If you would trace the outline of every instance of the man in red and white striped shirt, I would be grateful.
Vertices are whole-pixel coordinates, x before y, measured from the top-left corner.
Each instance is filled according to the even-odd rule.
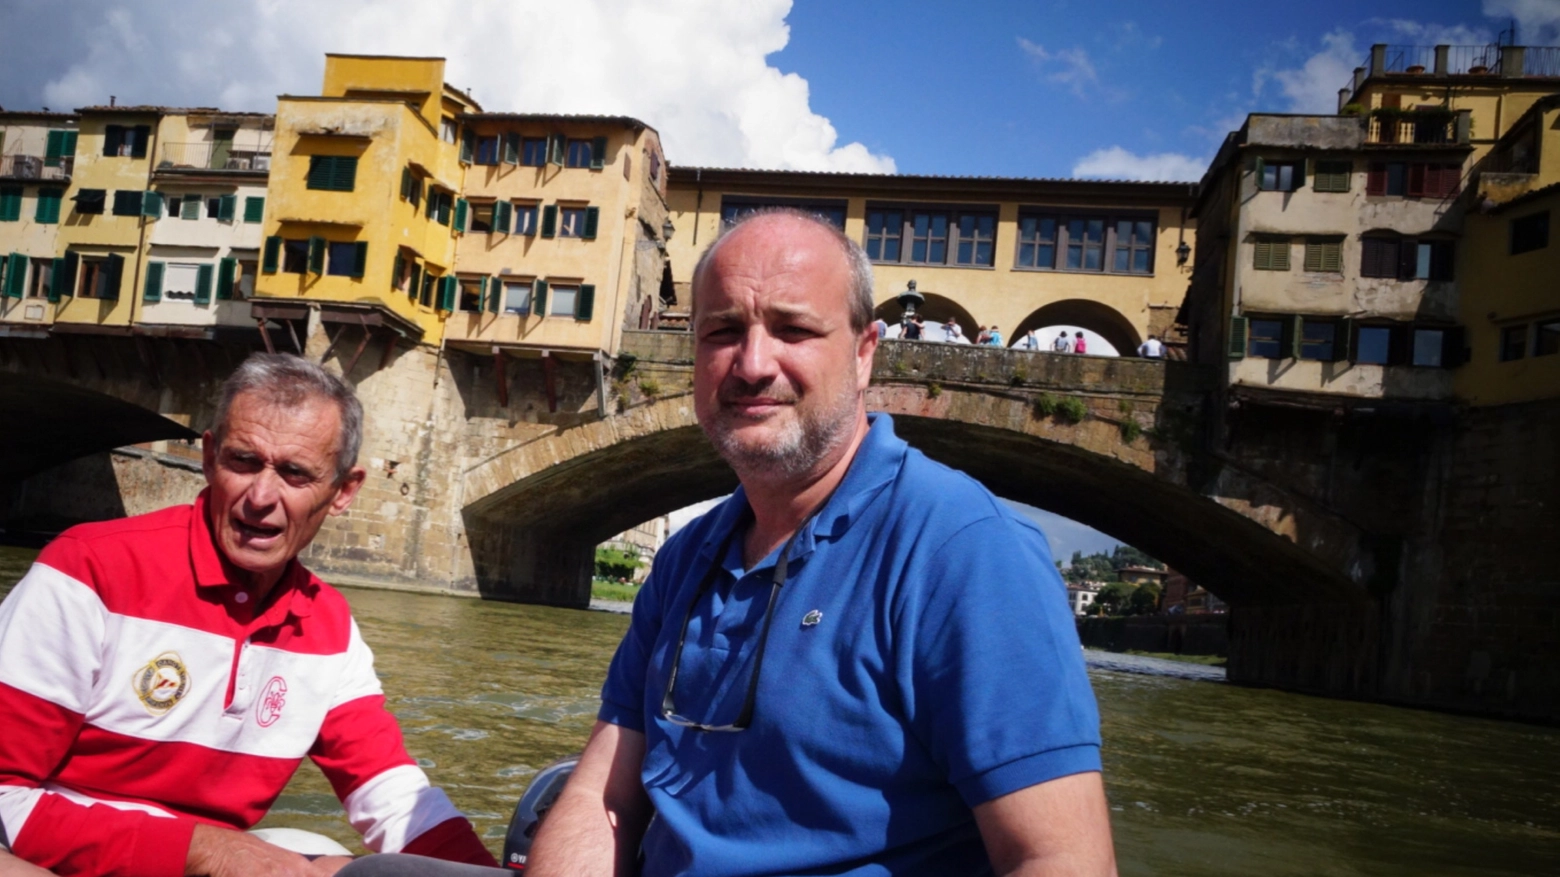
[[[345,599],[295,561],[327,517],[347,510],[366,475],[356,464],[363,410],[349,387],[311,362],[286,355],[255,355],[224,386],[215,428],[204,436],[203,466],[208,486],[192,504],[121,520],[73,527],[51,543],[0,607],[0,819],[14,855],[62,875],[242,876],[329,874],[345,859],[310,860],[244,833],[264,816],[306,754],[322,769],[369,849],[496,865],[468,822],[409,757]]]

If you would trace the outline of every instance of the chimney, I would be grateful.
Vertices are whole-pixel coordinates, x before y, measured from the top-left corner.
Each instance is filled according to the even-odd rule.
[[[116,96],[111,94],[109,106],[116,106]]]

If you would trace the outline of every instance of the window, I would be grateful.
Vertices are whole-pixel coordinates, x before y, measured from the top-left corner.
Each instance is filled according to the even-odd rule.
[[[503,285],[504,294],[503,303],[503,311],[509,314],[528,315],[531,309],[532,281],[519,281],[515,282],[505,281]]]
[[[1335,353],[1338,323],[1327,320],[1303,319],[1301,323],[1300,359],[1323,361],[1333,361],[1338,358]]]
[[[1560,353],[1560,320],[1551,320],[1537,324],[1533,352],[1533,356],[1546,356]]]
[[[1352,172],[1352,162],[1346,161],[1316,161],[1313,179],[1313,190],[1317,192],[1348,192],[1350,188],[1350,179]]]
[[[470,216],[469,231],[473,233],[492,233],[494,226],[494,217],[497,206],[491,203],[472,203],[470,209]]]
[[[173,203],[177,206],[179,216],[184,220],[199,220],[202,201],[201,196],[190,194],[178,199],[173,199]],[[176,208],[171,206],[170,211]]]
[[[1288,192],[1297,190],[1304,181],[1303,161],[1263,162],[1259,160],[1258,166],[1259,178],[1259,189],[1265,191],[1279,191]]]
[[[1388,278],[1403,280],[1429,280],[1440,281],[1453,279],[1453,266],[1454,242],[1447,240],[1423,240],[1380,236],[1362,238],[1361,276]]]
[[[903,220],[903,214],[897,210],[869,210],[867,216],[867,235],[866,250],[870,259],[876,261],[899,262],[901,257],[900,249]]]
[[[440,131],[440,139],[444,142],[453,144],[457,142],[458,134],[458,129],[454,118],[445,116],[441,118]]]
[[[222,201],[222,197],[212,197],[205,200],[207,218],[220,219],[222,211],[221,207]]]
[[[991,214],[964,214],[959,217],[958,224],[957,249],[954,255],[954,264],[988,266],[994,263],[994,236],[996,216]]]
[[[140,216],[143,201],[142,192],[138,190],[115,190],[112,212],[117,216]]]
[[[1513,219],[1510,224],[1510,254],[1516,255],[1547,247],[1549,232],[1549,211],[1538,213]]]
[[[513,207],[513,234],[529,236],[533,236],[537,233],[538,205],[515,203]]]
[[[238,261],[238,279],[234,289],[234,298],[241,300],[253,297],[255,278],[258,272],[258,262],[250,260]]]
[[[353,242],[330,242],[327,246],[327,269],[325,273],[332,276],[361,276],[361,270],[357,268],[359,243]]]
[[[18,221],[20,217],[23,189],[19,186],[2,186],[0,190],[0,221]]]
[[[914,264],[991,266],[994,262],[995,212],[983,210],[935,210],[919,208],[885,208],[868,209],[867,246],[869,256],[877,261],[894,261]]]
[[[1503,327],[1500,331],[1499,361],[1505,362],[1522,359],[1527,353],[1528,325],[1523,325]]]
[[[582,237],[584,232],[586,208],[580,207],[560,207],[560,211],[558,237]]]
[[[547,163],[547,138],[523,138],[521,148],[521,166],[542,167]]]
[[[283,241],[283,257],[282,272],[287,273],[303,274],[308,273],[309,251],[309,242],[305,239],[289,239]]]
[[[502,142],[502,138],[495,136],[485,136],[476,138],[476,143],[474,163],[480,165],[499,165]]]
[[[449,226],[451,222],[451,211],[454,199],[453,193],[444,190],[430,189],[427,196],[426,214],[441,224]]]
[[[248,196],[245,200],[243,219],[244,223],[258,223],[262,221],[265,201],[265,197]]]
[[[353,191],[358,160],[356,156],[344,156],[314,155],[310,158],[310,166],[307,179],[307,188],[317,190],[342,191]]]
[[[77,146],[78,132],[70,130],[50,130],[47,135],[44,165],[48,167],[69,167],[68,160],[74,157]]]
[[[566,316],[577,317],[580,287],[571,285],[552,285],[550,289],[549,316]]]
[[[1037,213],[1020,213],[1016,267],[1023,268],[1141,274],[1153,274],[1153,252],[1156,239],[1156,223],[1152,217],[1139,215],[1056,215]]]
[[[591,166],[592,160],[592,143],[588,140],[568,139],[566,149],[565,166],[571,168],[587,168]]]
[[[46,258],[31,260],[32,277],[27,289],[27,298],[49,298],[52,284],[54,259]]]
[[[418,299],[421,305],[425,307],[433,307],[433,295],[436,284],[440,278],[430,272],[423,274],[421,281],[421,289]]]
[[[1390,359],[1392,328],[1383,326],[1362,326],[1358,329],[1353,362],[1365,364],[1386,364]]]
[[[478,313],[482,311],[482,293],[486,281],[486,277],[461,277],[458,282],[459,286],[458,311]]]
[[[105,300],[117,300],[119,296],[119,288],[125,259],[121,256],[111,255],[105,258],[83,258],[80,262],[80,272],[81,280],[79,290],[76,294],[79,298],[91,298]]]
[[[164,298],[174,300],[195,301],[201,266],[193,263],[167,263],[163,270],[159,295]],[[149,285],[153,282],[149,280]]]
[[[1413,366],[1432,367],[1440,367],[1443,362],[1443,351],[1445,343],[1445,331],[1438,329],[1415,328],[1413,332],[1413,342],[1411,362]]]
[[[80,189],[75,197],[75,212],[85,215],[100,215],[104,213],[106,198],[106,190],[98,189]]]
[[[1444,198],[1460,192],[1461,165],[1455,164],[1413,162],[1373,162],[1368,166],[1366,195]]]
[[[35,212],[35,221],[40,224],[56,224],[59,220],[63,193],[63,189],[48,187],[38,189],[37,202]],[[140,211],[141,192],[127,193],[133,195],[136,203],[135,215],[139,215]],[[118,201],[116,192],[116,214],[118,211]]]
[[[111,156],[142,158],[146,155],[150,134],[150,126],[133,126],[107,125],[105,129],[104,142],[104,156]]]
[[[1263,357],[1275,359],[1283,358],[1282,339],[1283,321],[1276,319],[1251,318],[1249,324],[1248,355],[1255,357]]]
[[[1289,251],[1290,241],[1289,237],[1259,236],[1254,242],[1254,270],[1288,271],[1290,267]]]
[[[1342,240],[1337,238],[1325,238],[1311,237],[1306,239],[1303,270],[1308,272],[1327,273],[1341,273],[1341,258]]]
[[[777,198],[773,199],[739,198],[726,197],[722,199],[721,216],[723,224],[732,224],[743,216],[765,208],[781,207],[799,210],[816,216],[825,220],[843,231],[846,203],[842,201],[814,201],[810,200]]]

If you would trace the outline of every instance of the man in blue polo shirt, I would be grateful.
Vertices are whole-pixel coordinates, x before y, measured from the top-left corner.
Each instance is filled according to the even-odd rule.
[[[695,409],[702,428],[742,481],[733,497],[668,540],[634,608],[632,623],[610,667],[596,729],[568,786],[543,825],[530,860],[533,875],[633,874],[641,848],[645,875],[918,874],[1110,874],[1114,869],[1108,815],[1100,775],[1098,718],[1063,589],[1042,534],[968,477],[930,461],[895,436],[890,417],[865,413],[864,396],[878,339],[871,325],[871,268],[860,248],[828,223],[794,211],[755,213],[729,230],[702,257],[694,279]]]

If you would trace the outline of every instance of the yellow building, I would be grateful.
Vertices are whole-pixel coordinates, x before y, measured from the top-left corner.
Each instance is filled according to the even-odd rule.
[[[321,96],[279,98],[259,277],[255,288],[254,316],[288,320],[304,319],[313,306],[323,321],[386,328],[410,340],[437,342],[454,297],[455,200],[464,183],[465,165],[460,159],[459,115],[480,109],[471,98],[443,83],[444,59],[328,54]]]
[[[642,122],[628,117],[474,113],[461,116],[463,161],[469,162],[464,186],[454,208],[456,287],[443,335],[446,344],[475,353],[529,357],[561,357],[563,361],[598,361],[615,352],[624,326],[648,326],[663,273],[666,228],[665,165],[657,133]]]
[[[73,114],[38,112],[0,112],[0,334],[38,335],[51,323],[59,294],[54,285],[59,224],[66,211],[66,190],[73,175],[77,142],[77,117]]]
[[[1459,258],[1463,275],[1462,319],[1468,328],[1469,361],[1457,374],[1456,395],[1473,405],[1504,404],[1560,396],[1560,298],[1556,278],[1560,276],[1560,242],[1551,226],[1560,204],[1560,93],[1536,101],[1522,117],[1514,121],[1476,169],[1475,208],[1467,216]]]
[[[896,298],[913,280],[926,302],[918,311],[928,323],[953,319],[970,340],[984,327],[996,325],[1009,345],[1030,330],[1059,325],[1075,325],[1097,333],[1121,354],[1132,355],[1147,335],[1169,336],[1185,292],[1195,230],[1187,215],[1195,194],[1194,184],[819,173],[673,167],[669,199],[676,235],[669,248],[674,285],[683,310],[697,257],[729,219],[765,205],[797,207],[826,217],[863,245],[873,262],[878,315],[895,324],[902,314]]]

